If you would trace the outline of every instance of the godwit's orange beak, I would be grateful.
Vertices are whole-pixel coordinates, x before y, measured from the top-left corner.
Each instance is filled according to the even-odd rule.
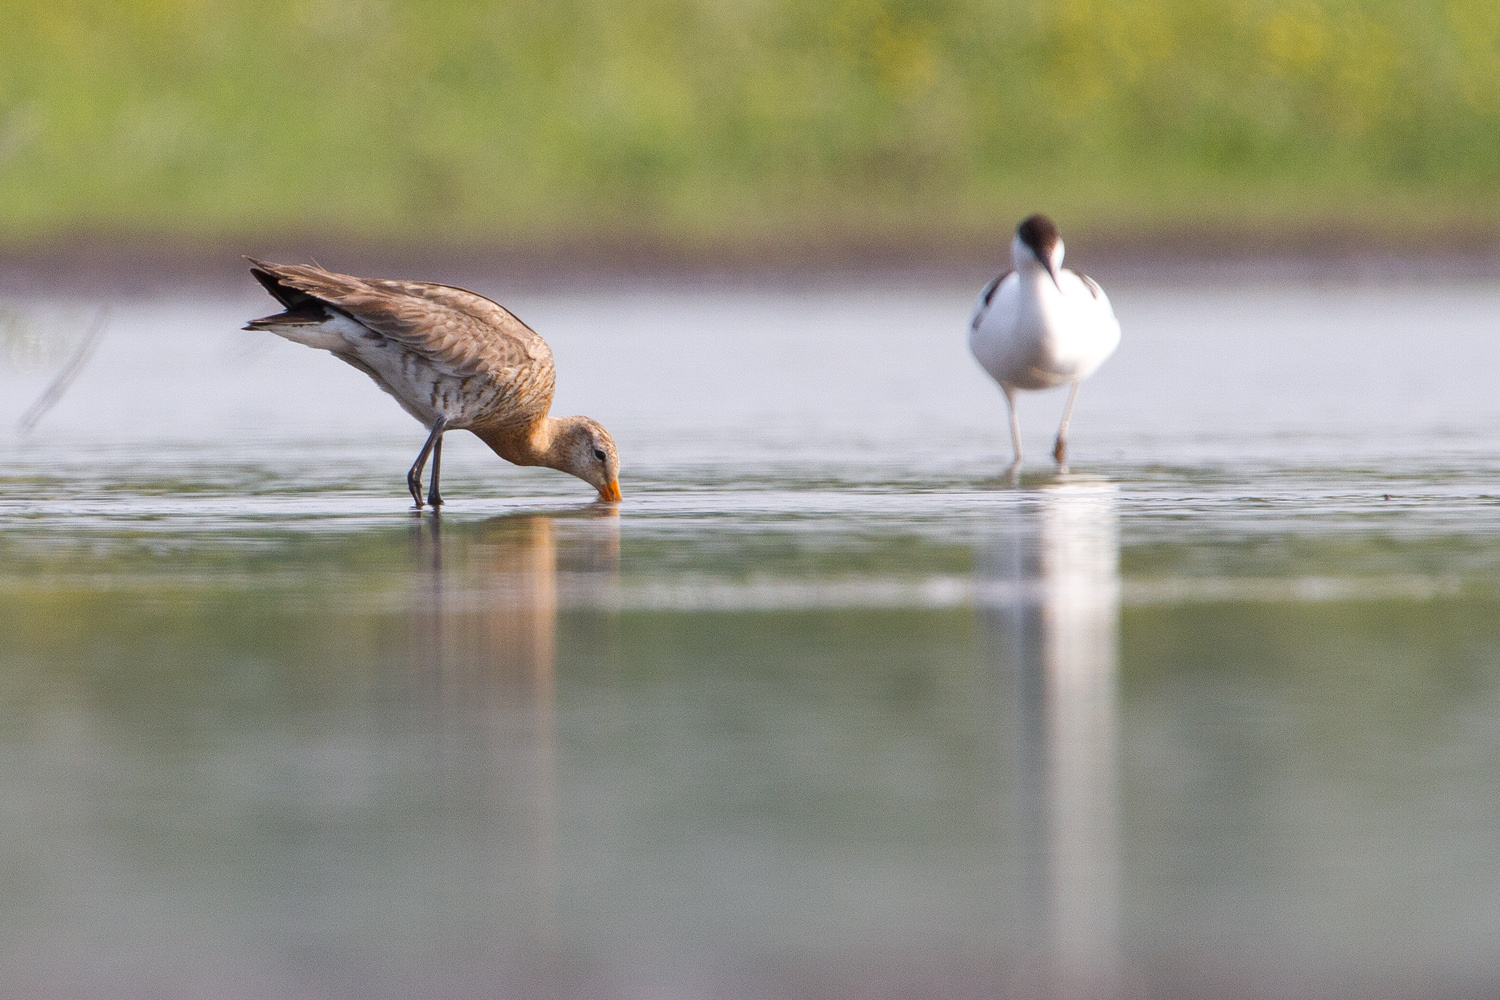
[[[622,499],[621,491],[617,480],[614,480],[599,489],[599,494],[600,500],[608,502],[620,502]]]

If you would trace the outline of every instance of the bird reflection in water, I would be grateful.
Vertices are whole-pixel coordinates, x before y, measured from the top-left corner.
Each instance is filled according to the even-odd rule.
[[[463,700],[528,697],[549,704],[554,694],[560,578],[566,582],[567,595],[589,605],[608,605],[607,594],[617,580],[620,539],[618,510],[601,505],[567,516],[533,515],[502,517],[479,523],[444,524],[440,514],[423,518],[417,530],[420,599],[414,602],[420,620],[414,635],[416,661],[430,671],[446,694]],[[565,527],[563,544],[559,544],[560,525]]]
[[[1084,978],[1096,984],[1112,978],[1116,963],[1119,901],[1118,736],[1117,676],[1120,594],[1117,490],[1112,483],[1071,479],[1014,497],[996,541],[983,557],[982,614],[995,659],[1005,667],[1018,771],[1018,818],[1021,828],[1030,924],[1056,972],[1066,979]]]
[[[564,514],[502,517],[483,522],[446,521],[437,512],[418,519],[414,525],[415,598],[412,602],[412,657],[417,671],[435,687],[435,702],[446,719],[441,780],[461,786],[452,791],[468,800],[465,811],[487,810],[493,832],[521,853],[521,869],[508,872],[522,898],[515,901],[531,914],[511,913],[544,940],[550,938],[555,906],[558,800],[556,698],[559,607],[574,603],[606,610],[617,582],[620,545],[618,511],[602,506]]]

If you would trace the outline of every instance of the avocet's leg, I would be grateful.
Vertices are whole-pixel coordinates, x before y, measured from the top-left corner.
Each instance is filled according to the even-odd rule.
[[[427,500],[428,505],[437,510],[443,503],[440,493],[439,484],[441,453],[443,440],[442,436],[443,430],[436,430],[437,436],[433,446],[432,457],[432,471]],[[442,421],[442,426],[446,427],[446,421]]]
[[[408,486],[417,508],[424,506],[421,491],[421,476],[429,455],[439,440],[447,424],[446,418],[440,416],[435,423],[430,434],[408,474],[407,480]]]
[[[1078,392],[1080,383],[1074,382],[1069,397],[1059,429],[1054,451],[1054,457],[1059,465],[1065,465],[1067,457],[1067,436],[1071,415]]]
[[[1002,386],[1008,409],[1010,429],[1014,452],[1014,461],[1011,469],[1019,467],[1022,461],[1022,451],[1018,418],[1015,405],[1014,390],[1006,386]]]

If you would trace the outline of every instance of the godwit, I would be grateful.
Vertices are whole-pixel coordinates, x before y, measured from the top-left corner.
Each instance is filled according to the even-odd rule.
[[[448,430],[470,430],[503,458],[520,466],[544,466],[570,473],[595,486],[602,501],[620,501],[618,453],[613,439],[601,425],[587,417],[549,418],[555,383],[554,359],[546,341],[505,308],[475,293],[446,285],[353,277],[305,265],[276,265],[249,258],[253,274],[286,311],[250,322],[245,329],[268,330],[290,340],[327,351],[364,372],[431,432],[406,478],[417,508],[423,505],[421,476],[430,453],[433,471],[426,503],[437,509],[442,503],[439,482],[442,435]]]
[[[1012,245],[1014,270],[993,279],[982,291],[970,323],[969,347],[981,366],[999,383],[1007,403],[1015,457],[1013,469],[1021,465],[1022,453],[1015,403],[1016,390],[1039,390],[1072,384],[1053,454],[1059,465],[1066,465],[1068,425],[1081,381],[1091,375],[1117,347],[1121,330],[1103,289],[1090,278],[1061,268],[1065,250],[1057,225],[1044,215],[1032,215],[1021,223]]]

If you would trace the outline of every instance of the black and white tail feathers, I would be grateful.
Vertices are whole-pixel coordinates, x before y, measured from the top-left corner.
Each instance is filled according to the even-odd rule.
[[[331,318],[333,314],[325,302],[308,293],[281,282],[271,269],[273,266],[249,257],[245,258],[252,263],[251,271],[253,275],[271,295],[284,306],[283,312],[249,321],[244,330],[262,330],[288,326],[318,325]]]

